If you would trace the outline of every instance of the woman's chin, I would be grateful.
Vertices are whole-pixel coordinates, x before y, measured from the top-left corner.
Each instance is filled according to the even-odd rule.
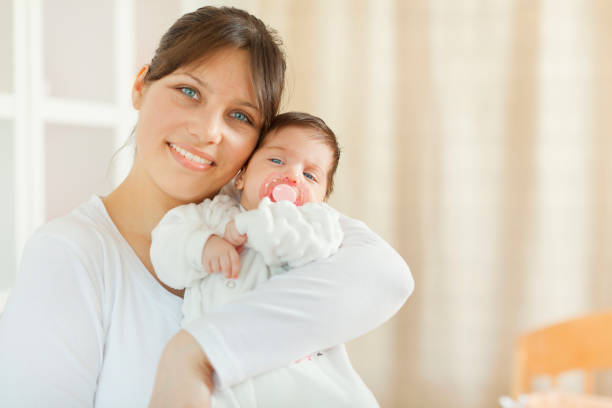
[[[207,198],[211,198],[220,188],[203,190],[201,185],[196,186],[200,188],[196,188],[193,186],[181,186],[176,184],[172,185],[168,185],[164,190],[167,196],[178,205],[193,203],[198,203]]]

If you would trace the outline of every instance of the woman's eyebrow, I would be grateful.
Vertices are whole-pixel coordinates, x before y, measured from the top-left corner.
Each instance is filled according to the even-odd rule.
[[[180,75],[184,75],[189,77],[192,79],[202,87],[206,89],[206,90],[210,90],[210,88],[208,84],[204,81],[188,72],[179,72],[176,74]]]
[[[191,78],[197,83],[205,89],[205,90],[210,91],[210,86],[204,81],[188,72],[180,72],[176,74],[189,76]],[[247,107],[251,108],[259,112],[259,108],[257,106],[250,102],[246,100],[240,100],[236,102],[238,103],[237,104]]]
[[[259,108],[250,102],[246,101],[239,101],[238,104],[243,106],[251,108],[259,112]]]

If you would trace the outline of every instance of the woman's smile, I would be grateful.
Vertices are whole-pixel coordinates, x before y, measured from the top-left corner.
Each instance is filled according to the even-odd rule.
[[[206,154],[186,145],[180,145],[173,143],[168,143],[169,149],[176,161],[183,166],[191,170],[195,170],[200,171],[209,169],[215,165],[214,159],[210,155]]]

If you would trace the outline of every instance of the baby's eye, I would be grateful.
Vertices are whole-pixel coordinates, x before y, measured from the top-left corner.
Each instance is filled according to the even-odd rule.
[[[244,112],[236,111],[238,112],[232,112],[231,115],[234,118],[240,121],[249,123],[251,122],[246,114],[242,113]]]
[[[198,99],[198,95],[197,91],[189,87],[183,87],[179,88],[183,94],[192,99]]]
[[[315,181],[316,183],[317,179],[316,176],[311,173],[307,172],[303,172],[304,176],[312,181]]]
[[[272,159],[268,159],[275,164],[281,165],[282,164],[283,164],[282,160],[277,158],[270,158]]]

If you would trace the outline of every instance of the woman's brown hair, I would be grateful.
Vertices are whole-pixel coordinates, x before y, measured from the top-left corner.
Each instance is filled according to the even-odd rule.
[[[253,84],[257,97],[258,107],[263,117],[263,130],[268,128],[279,108],[283,90],[286,65],[284,53],[281,49],[281,42],[275,31],[267,27],[261,20],[242,10],[234,8],[205,6],[184,15],[177,20],[162,37],[145,78],[145,82],[157,80],[173,72],[178,68],[205,58],[224,47],[233,47],[245,50],[250,54],[250,62]]]

